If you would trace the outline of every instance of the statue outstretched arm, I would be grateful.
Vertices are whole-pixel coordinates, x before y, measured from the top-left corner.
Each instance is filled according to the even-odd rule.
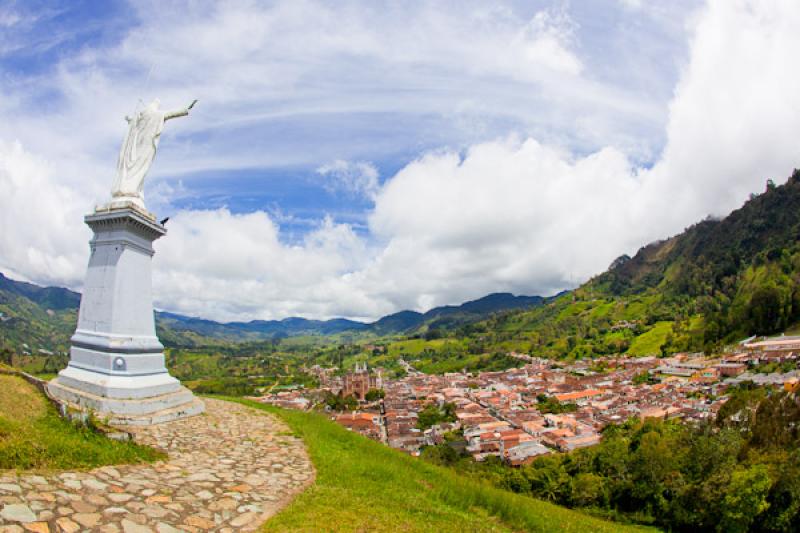
[[[165,113],[164,117],[164,121],[188,115],[190,110],[194,107],[198,100],[195,99],[188,107],[183,109],[167,112]]]

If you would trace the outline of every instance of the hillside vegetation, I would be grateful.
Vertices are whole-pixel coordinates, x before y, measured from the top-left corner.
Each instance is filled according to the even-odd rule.
[[[610,532],[641,531],[646,529],[607,522],[545,502],[507,492],[406,455],[344,429],[319,414],[278,409],[253,402],[241,401],[247,405],[273,413],[283,419],[295,434],[304,440],[317,471],[316,483],[292,502],[288,507],[267,522],[264,531],[289,531],[446,531],[453,532],[474,531],[577,531]]]
[[[85,469],[106,465],[147,462],[163,458],[163,454],[149,447],[111,440],[87,427],[77,426],[60,418],[55,409],[33,386],[16,376],[0,374],[0,469],[16,469],[20,470],[39,469]]]

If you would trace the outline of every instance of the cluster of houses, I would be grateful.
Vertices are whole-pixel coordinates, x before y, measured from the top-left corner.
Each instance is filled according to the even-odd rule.
[[[464,436],[454,443],[479,461],[495,455],[512,465],[523,465],[544,454],[569,451],[599,443],[604,427],[633,418],[677,418],[688,421],[700,421],[713,417],[727,398],[724,391],[729,387],[747,380],[793,390],[797,389],[800,376],[794,363],[800,351],[800,337],[780,337],[775,339],[744,342],[736,352],[713,358],[695,354],[678,354],[667,358],[645,357],[612,357],[562,364],[521,354],[513,354],[524,366],[500,372],[484,372],[476,375],[461,373],[425,375],[405,365],[410,372],[402,379],[386,379],[362,366],[348,376],[334,377],[330,369],[314,369],[326,377],[322,387],[334,393],[351,393],[363,400],[367,388],[382,388],[386,398],[371,403],[361,402],[358,411],[331,415],[343,426],[413,455],[418,455],[423,447],[442,443],[447,433],[456,431]],[[261,401],[299,409],[311,408],[314,391],[293,391],[262,397]],[[454,406],[455,419],[424,429],[418,425],[419,413],[429,404]],[[759,366],[772,362],[783,363],[782,372],[758,373]]]

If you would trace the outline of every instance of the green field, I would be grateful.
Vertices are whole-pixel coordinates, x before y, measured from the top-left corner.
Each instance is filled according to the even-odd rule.
[[[316,483],[299,496],[285,509],[267,522],[263,531],[378,531],[437,531],[449,532],[480,531],[580,531],[607,532],[644,531],[648,529],[608,522],[538,500],[504,491],[459,475],[451,471],[408,456],[346,430],[318,414],[283,410],[243,400],[244,404],[276,414],[287,423],[295,434],[304,440],[317,471]]]
[[[672,322],[668,321],[657,322],[649,331],[637,337],[632,341],[626,354],[633,356],[661,355],[661,346],[666,342],[668,334],[672,333]]]
[[[151,448],[112,440],[86,427],[79,427],[62,419],[37,389],[19,377],[0,374],[0,469],[35,470],[70,469],[85,469],[107,465],[147,462],[163,458],[163,454]]]

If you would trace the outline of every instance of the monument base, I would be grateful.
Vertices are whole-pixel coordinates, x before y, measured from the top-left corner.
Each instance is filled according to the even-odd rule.
[[[99,419],[111,425],[149,425],[167,422],[200,414],[205,410],[205,404],[184,387],[180,386],[175,391],[150,397],[123,399],[94,394],[81,389],[71,387],[63,383],[62,375],[47,384],[50,395],[70,408],[83,411],[90,411]]]
[[[154,215],[124,198],[114,200],[125,203],[124,207],[107,206],[84,218],[94,233],[78,318],[78,326],[71,340],[69,365],[48,385],[49,395],[71,408],[91,412],[100,419],[112,424],[127,425],[143,425],[164,422],[198,414],[204,410],[204,404],[169,374],[165,364],[163,348],[156,335],[152,302],[151,260],[154,253],[153,241],[166,234],[166,228],[156,222]]]

